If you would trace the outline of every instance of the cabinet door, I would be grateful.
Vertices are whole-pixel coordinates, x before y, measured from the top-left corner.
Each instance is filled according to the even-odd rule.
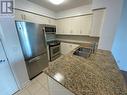
[[[18,88],[16,82],[12,73],[11,68],[9,64],[4,51],[3,46],[0,40],[0,95],[11,95],[15,93],[17,90],[18,92]]]
[[[55,19],[49,18],[48,19],[48,24],[51,25],[56,25],[56,23]]]
[[[87,16],[82,16],[69,18],[63,19],[57,21],[58,31],[59,31],[58,34],[74,35],[89,35],[91,31],[92,16],[93,15],[85,15]]]
[[[67,44],[62,42],[61,45],[61,54],[67,54],[68,52],[68,45]]]
[[[30,22],[38,23],[43,24],[56,25],[56,23],[55,19],[53,19],[46,17],[37,15],[30,13],[21,11],[15,10],[15,20],[22,20]]]
[[[39,17],[33,14],[24,12],[22,13],[25,15],[25,19],[24,20],[29,22],[33,22],[40,23],[40,21],[41,21]]]
[[[72,17],[74,18],[70,18],[70,25],[71,31],[71,35],[80,35],[80,25],[81,21],[80,23],[80,17]]]
[[[67,19],[63,19],[63,23],[62,21],[63,25],[63,27],[64,33],[62,34],[71,35],[72,31],[70,25],[71,27],[71,22],[70,24],[71,21],[68,17]]]
[[[24,13],[17,10],[15,10],[15,18],[14,16],[15,20],[21,20],[25,19],[25,17]]]
[[[63,54],[67,54],[73,50],[80,45],[75,44],[67,43],[62,42],[61,45],[61,53]]]
[[[56,34],[64,34],[63,21],[64,20],[57,20],[57,29]]]
[[[36,15],[29,13],[21,11],[15,10],[15,20],[20,20],[24,21],[35,22],[36,19],[37,21],[36,17],[37,19]]]
[[[84,16],[81,16],[80,21],[80,35],[89,35],[91,30],[92,16],[93,15],[88,15]]]
[[[25,12],[24,14],[25,16],[25,21],[37,23],[42,24],[49,24],[48,18],[41,16],[40,16],[33,14]]]
[[[73,31],[72,29],[74,29],[70,26],[72,25],[72,20],[70,18],[66,18],[66,19],[57,20],[57,26],[58,30],[57,28],[57,34],[70,35],[72,35]]]
[[[78,47],[80,46],[77,44],[71,44],[71,49],[73,50]]]
[[[97,10],[93,11],[93,15],[92,26],[92,30],[90,34],[90,36],[92,36],[99,37],[100,35],[100,33],[102,30],[104,19],[105,13],[105,9],[100,9],[102,10]]]

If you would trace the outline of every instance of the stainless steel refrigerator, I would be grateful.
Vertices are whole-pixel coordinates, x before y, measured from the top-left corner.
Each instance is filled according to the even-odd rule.
[[[43,25],[41,24],[37,24],[29,22],[20,21],[16,21],[16,26],[20,42],[24,56],[26,62],[26,66],[28,71],[29,77],[31,79],[33,78],[43,71],[43,69],[47,67],[48,65],[48,58],[46,45],[45,34],[43,30]]]

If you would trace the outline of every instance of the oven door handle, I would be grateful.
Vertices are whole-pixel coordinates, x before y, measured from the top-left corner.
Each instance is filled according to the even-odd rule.
[[[59,45],[61,44],[58,44],[54,45],[49,45],[49,47],[61,46]]]

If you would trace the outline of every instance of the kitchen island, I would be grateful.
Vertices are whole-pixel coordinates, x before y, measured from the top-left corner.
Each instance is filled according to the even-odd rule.
[[[110,51],[97,50],[97,52],[96,53],[91,55],[89,58],[85,59],[85,58],[74,55],[73,54],[74,51],[73,51],[66,55],[63,55],[58,59],[53,62],[50,63],[48,68],[46,68],[44,72],[49,76],[55,80],[68,89],[76,95],[126,95],[126,88],[124,79],[120,72],[120,71]]]

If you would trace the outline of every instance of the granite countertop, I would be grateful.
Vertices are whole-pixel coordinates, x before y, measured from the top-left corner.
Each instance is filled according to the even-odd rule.
[[[76,95],[126,95],[126,89],[125,82],[115,61],[112,55],[109,51],[97,50],[98,51],[94,54],[92,54],[89,58],[85,59],[85,58],[73,55],[73,51],[66,55],[63,55],[59,58],[53,62],[50,63],[49,67],[44,70],[45,73],[55,80],[68,89]]]

